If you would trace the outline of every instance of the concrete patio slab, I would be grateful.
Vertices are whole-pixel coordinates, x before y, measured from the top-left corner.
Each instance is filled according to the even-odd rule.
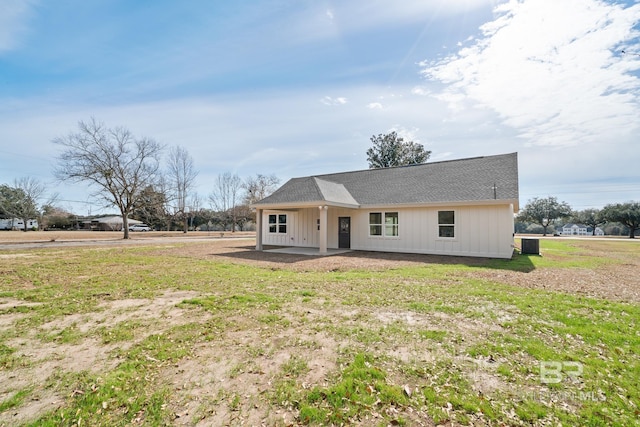
[[[309,247],[285,247],[275,249],[263,250],[268,253],[291,254],[296,255],[319,256],[329,256],[352,252],[348,249],[327,249],[327,254],[322,254],[319,252],[319,248]]]

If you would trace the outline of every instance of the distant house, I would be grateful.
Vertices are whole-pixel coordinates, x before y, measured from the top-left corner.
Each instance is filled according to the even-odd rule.
[[[123,231],[123,221],[121,216],[114,215],[112,216],[108,216],[96,218],[93,219],[84,223],[84,228],[93,230],[102,231]],[[130,225],[143,223],[140,221],[132,219],[128,219],[129,226]]]
[[[600,227],[596,227],[594,234],[592,227],[581,224],[576,224],[570,223],[566,224],[562,227],[561,234],[564,236],[570,235],[571,236],[589,236],[593,235],[600,236],[604,236],[604,232]]]
[[[13,218],[7,219],[0,219],[0,230],[25,230],[25,225],[23,219]],[[27,220],[27,229],[38,229],[38,221],[34,219]]]
[[[502,258],[511,258],[513,253],[514,215],[519,209],[517,153],[430,163],[400,167],[365,170],[304,177],[291,179],[271,195],[252,205],[256,210],[256,250],[263,250],[263,245],[270,245],[317,248],[322,255],[329,249],[347,248],[357,250]]]
[[[565,224],[562,228],[561,235],[565,235],[584,236],[592,234],[589,229],[586,225],[569,223],[570,224]]]

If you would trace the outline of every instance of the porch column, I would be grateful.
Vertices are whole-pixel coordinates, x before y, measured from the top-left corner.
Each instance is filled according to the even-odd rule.
[[[327,225],[328,223],[328,206],[319,206],[320,220],[319,250],[320,254],[327,254],[328,229]]]
[[[263,236],[262,229],[262,216],[263,210],[261,209],[256,209],[256,250],[259,251],[263,251],[262,236]]]

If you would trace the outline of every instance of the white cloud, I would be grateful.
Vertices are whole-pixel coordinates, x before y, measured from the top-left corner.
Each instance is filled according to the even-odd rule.
[[[346,97],[341,97],[333,98],[329,96],[325,96],[319,101],[322,103],[329,106],[342,105],[346,104],[348,102]]]
[[[425,77],[445,84],[446,88],[436,96],[454,108],[465,108],[470,102],[492,109],[498,113],[506,124],[520,131],[520,136],[533,145],[568,146],[610,139],[627,137],[637,129],[640,112],[640,80],[632,73],[640,69],[640,57],[620,54],[622,46],[640,35],[635,27],[640,21],[640,4],[626,7],[597,0],[513,0],[496,8],[497,18],[481,27],[482,35],[453,55],[433,63],[423,63]]]
[[[367,108],[372,109],[377,109],[381,110],[383,109],[383,105],[381,103],[377,102],[372,102],[367,105]]]
[[[335,19],[334,18],[334,14],[332,10],[330,9],[326,11],[326,16],[331,20]]]
[[[0,3],[0,53],[15,49],[19,42],[20,38],[27,30],[26,22],[29,16],[32,6],[32,2],[27,0],[3,0]]]
[[[412,141],[416,143],[421,143],[419,138],[420,128],[413,128],[409,129],[405,127],[400,125],[396,125],[389,130],[390,132],[392,131],[396,132],[399,137],[403,138],[404,141]]]

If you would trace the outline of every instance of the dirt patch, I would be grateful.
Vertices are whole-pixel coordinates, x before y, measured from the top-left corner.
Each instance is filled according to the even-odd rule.
[[[631,264],[600,267],[596,270],[574,268],[568,269],[537,269],[527,273],[508,271],[502,271],[486,270],[469,273],[469,277],[480,278],[518,287],[556,291],[585,296],[628,302],[640,303],[640,273],[640,261],[636,264]]]
[[[481,267],[487,264],[487,260],[481,258],[455,257],[415,254],[400,254],[357,251],[324,257],[303,255],[281,254],[257,251],[244,240],[220,242],[216,244],[194,244],[183,247],[161,249],[160,253],[170,253],[177,256],[235,262],[275,269],[288,269],[296,271],[346,271],[356,269],[370,271],[380,271],[406,266],[428,266],[432,264],[450,264]],[[619,264],[601,266],[594,270],[575,268],[532,269],[531,271],[514,271],[506,269],[475,269],[468,272],[468,277],[480,278],[519,287],[557,291],[593,297],[630,302],[640,302],[640,259],[629,255]],[[594,245],[592,253],[606,255],[606,250]]]
[[[152,299],[129,299],[106,302],[101,304],[97,312],[70,315],[47,323],[37,330],[32,330],[28,335],[7,340],[7,345],[16,351],[12,354],[19,362],[13,370],[0,370],[0,402],[10,397],[19,390],[29,388],[36,390],[29,400],[21,405],[19,410],[0,413],[0,425],[14,425],[33,419],[63,403],[67,396],[61,396],[47,388],[40,388],[43,381],[51,381],[58,373],[81,372],[107,372],[121,362],[114,353],[130,347],[150,335],[161,333],[169,328],[197,320],[206,321],[207,313],[177,309],[177,304],[196,295],[196,292],[177,291],[168,291],[159,297]],[[134,321],[144,326],[136,332],[136,340],[108,343],[108,337],[101,337],[97,331],[101,328],[109,328],[128,321]],[[83,337],[79,343],[59,343],[54,340],[45,344],[38,337],[44,335],[51,337],[73,326]],[[0,333],[10,328],[25,315],[21,313],[0,313]],[[11,307],[34,305],[23,301],[3,299],[0,307],[13,308]]]

